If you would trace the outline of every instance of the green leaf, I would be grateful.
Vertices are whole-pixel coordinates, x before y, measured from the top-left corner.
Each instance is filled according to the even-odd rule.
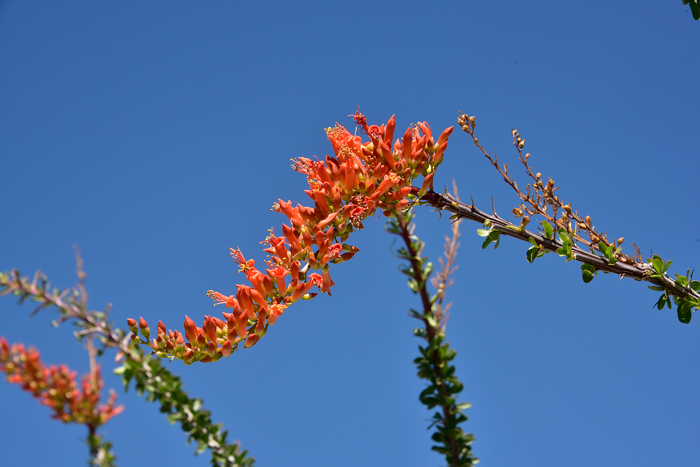
[[[686,314],[691,313],[692,304],[687,300],[681,300],[681,302],[678,306],[678,312],[682,314]]]
[[[668,261],[664,263],[663,268],[663,272],[665,273],[670,267],[672,263],[672,261]]]
[[[498,246],[500,242],[500,231],[496,230],[491,230],[482,245],[482,249],[483,249],[487,248],[489,244],[495,241],[494,249],[496,249]]]
[[[486,237],[488,236],[490,231],[485,229],[477,229],[477,234],[482,237]]]
[[[700,3],[696,0],[682,0],[684,5],[688,5],[690,2],[690,8],[694,19],[696,20],[700,20]]]
[[[472,404],[468,402],[464,402],[456,405],[457,410],[462,411],[468,409],[472,407]]]
[[[582,272],[583,280],[586,284],[587,283],[591,282],[596,274],[596,270],[595,266],[588,264],[584,264],[581,266]]]
[[[542,221],[542,225],[544,230],[545,235],[548,239],[552,239],[553,237],[553,229],[551,225],[546,221]]]
[[[696,291],[700,291],[700,281],[695,281],[695,280],[691,282],[690,285],[691,288]]]
[[[195,449],[195,454],[198,455],[206,451],[207,447],[208,447],[206,442],[199,441],[201,442],[198,442],[196,450]]]
[[[527,251],[526,256],[527,260],[529,263],[533,263],[534,261],[538,256],[539,248],[536,246],[531,246]]]
[[[658,310],[662,310],[664,306],[666,303],[667,298],[665,293],[663,294],[662,294],[657,303],[657,306]]]
[[[424,266],[423,271],[423,276],[426,280],[429,277],[433,270],[433,264],[430,262],[429,262]]]
[[[647,287],[648,288],[655,291],[664,291],[665,289],[663,287],[651,285]]]
[[[690,323],[692,316],[692,312],[682,313],[680,306],[678,309],[678,318],[680,322],[686,324]]]

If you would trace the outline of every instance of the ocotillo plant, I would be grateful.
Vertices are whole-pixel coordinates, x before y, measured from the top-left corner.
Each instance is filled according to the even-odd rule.
[[[72,289],[51,291],[47,279],[39,272],[31,279],[14,270],[0,275],[0,295],[13,294],[22,302],[29,298],[39,304],[36,310],[53,307],[61,314],[56,323],[71,320],[78,324],[77,339],[87,338],[92,370],[78,390],[74,375],[65,367],[47,367],[40,362],[38,352],[0,339],[0,368],[11,382],[18,383],[54,410],[55,419],[86,424],[89,432],[90,462],[94,465],[115,465],[111,445],[96,434],[97,429],[120,410],[112,395],[106,405],[99,405],[100,373],[94,358],[109,348],[116,348],[123,363],[115,372],[122,375],[126,389],[133,380],[137,391],[151,401],[157,401],[171,423],[179,422],[191,441],[197,442],[197,453],[210,449],[212,465],[249,466],[255,462],[237,444],[226,442],[227,433],[213,423],[201,400],[189,398],[180,381],[160,364],[160,358],[179,359],[186,364],[215,362],[243,347],[253,347],[291,304],[331,291],[330,265],[350,260],[359,250],[346,242],[351,234],[363,228],[363,220],[380,212],[389,218],[388,230],[402,239],[405,245],[396,253],[410,264],[402,270],[409,276],[409,288],[420,297],[422,310],[409,313],[423,324],[414,333],[425,342],[416,361],[419,377],[429,382],[419,399],[430,409],[437,409],[433,417],[435,450],[444,455],[449,466],[467,466],[479,461],[470,453],[473,436],[462,431],[467,404],[456,402],[462,386],[451,363],[455,355],[445,339],[446,308],[443,301],[456,250],[456,230],[433,295],[426,288],[432,267],[421,255],[422,242],[412,234],[411,209],[422,205],[452,213],[455,222],[465,218],[484,225],[476,232],[484,238],[483,249],[492,244],[497,247],[503,235],[529,242],[526,259],[530,262],[551,251],[570,261],[580,262],[584,282],[590,282],[600,271],[651,283],[650,288],[663,293],[656,303],[659,309],[676,303],[678,320],[687,324],[700,304],[700,281],[694,281],[690,272],[670,278],[667,272],[671,263],[655,255],[643,261],[638,247],[629,255],[622,252],[623,238],[611,239],[594,226],[589,216],[580,214],[558,196],[553,179],[546,180],[529,165],[530,154],[523,153],[525,142],[515,129],[512,133],[513,143],[530,182],[522,192],[506,167],[484,149],[475,134],[476,118],[460,114],[458,124],[519,197],[519,203],[512,211],[519,225],[460,201],[455,195],[433,191],[434,176],[445,155],[452,127],[445,129],[436,140],[427,121],[410,126],[401,138],[394,140],[395,117],[383,125],[370,125],[359,111],[352,116],[361,133],[358,137],[339,124],[325,131],[335,153],[322,161],[300,158],[294,161],[294,170],[306,176],[313,207],[278,200],[272,208],[289,218],[278,237],[272,228],[264,242],[267,246],[264,272],[235,248],[230,253],[250,285],[241,284],[229,295],[209,290],[207,295],[226,309],[221,318],[205,316],[202,328],[185,316],[184,332],[169,330],[161,320],[153,336],[146,319],[128,319],[129,334],[108,320],[110,310],[88,311],[82,264],[78,255],[78,285]],[[539,218],[538,232],[526,229],[532,218]],[[158,358],[145,356],[140,345],[148,346]]]
[[[294,206],[280,199],[272,208],[288,217],[291,225],[282,224],[283,237],[275,236],[273,228],[264,242],[269,256],[264,273],[255,267],[255,260],[247,260],[239,249],[231,249],[231,255],[251,285],[237,285],[236,294],[226,295],[210,290],[208,296],[232,311],[223,313],[223,319],[205,315],[203,326],[199,328],[190,317],[185,317],[184,332],[169,330],[161,320],[158,324],[156,336],[152,338],[149,325],[143,318],[127,320],[134,339],[150,347],[159,357],[183,360],[186,364],[217,361],[238,349],[240,342],[245,347],[254,346],[291,303],[318,295],[311,289],[330,294],[333,283],[328,266],[351,259],[359,250],[345,242],[352,232],[363,228],[362,220],[380,210],[388,217],[420,203],[453,213],[456,217],[480,222],[485,227],[477,232],[485,237],[484,248],[493,243],[497,248],[502,234],[531,243],[526,256],[529,263],[549,252],[580,262],[584,281],[589,283],[599,271],[650,282],[652,289],[663,292],[657,303],[659,310],[675,301],[679,321],[688,324],[694,310],[700,308],[700,281],[693,281],[691,273],[671,279],[666,273],[671,263],[656,256],[643,261],[637,246],[633,255],[623,254],[621,246],[624,238],[610,240],[593,225],[590,216],[582,216],[554,192],[558,189],[551,178],[545,183],[540,173],[534,173],[528,163],[530,154],[522,154],[525,142],[514,129],[512,135],[519,159],[532,181],[523,193],[508,172],[508,167],[487,153],[475,135],[476,117],[460,114],[458,123],[518,195],[522,203],[512,211],[521,220],[519,225],[460,202],[447,193],[443,195],[433,191],[433,178],[443,159],[452,127],[444,130],[436,142],[427,122],[420,122],[406,130],[402,138],[393,141],[395,122],[393,115],[386,124],[369,126],[365,117],[358,111],[353,118],[367,139],[354,135],[340,124],[325,130],[336,154],[321,161],[300,158],[294,161],[293,169],[306,175],[310,189],[305,191],[314,203],[314,207]],[[542,216],[539,233],[526,230],[531,217]],[[411,184],[422,175],[423,179],[420,187]]]

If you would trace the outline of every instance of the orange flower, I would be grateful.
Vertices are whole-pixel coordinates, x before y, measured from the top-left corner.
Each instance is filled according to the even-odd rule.
[[[54,412],[51,417],[67,423],[72,422],[84,424],[94,430],[122,411],[124,406],[115,406],[116,394],[111,390],[107,404],[99,405],[103,383],[98,365],[90,374],[83,376],[79,390],[75,380],[77,372],[72,372],[64,365],[46,367],[41,361],[39,352],[31,348],[27,351],[22,344],[8,345],[4,338],[0,336],[0,371],[6,373],[8,382],[22,385],[22,389],[31,393],[43,405],[50,407]]]
[[[225,321],[206,316],[202,328],[198,328],[188,317],[185,321],[185,333],[189,344],[178,343],[175,332],[166,332],[161,322],[158,327],[158,339],[148,342],[149,327],[139,326],[146,341],[140,341],[152,347],[159,356],[183,359],[185,363],[214,361],[235,351],[241,341],[246,348],[254,345],[265,333],[268,326],[275,323],[289,304],[318,295],[313,288],[330,295],[333,284],[328,265],[351,259],[359,249],[345,243],[351,233],[364,227],[362,221],[379,210],[387,216],[407,208],[432,187],[435,170],[442,160],[452,128],[445,129],[436,142],[428,122],[420,122],[410,127],[394,142],[395,116],[382,125],[368,125],[366,117],[358,111],[351,116],[368,140],[353,134],[339,123],[325,131],[335,153],[319,161],[301,157],[293,161],[292,169],[305,175],[309,186],[305,192],[314,204],[312,208],[280,199],[273,205],[273,210],[285,215],[290,223],[282,225],[283,237],[275,237],[273,229],[263,243],[268,256],[265,273],[257,269],[254,260],[246,260],[240,249],[231,249],[231,254],[250,285],[237,284],[235,294],[227,295],[209,290],[207,294],[214,302],[233,309],[233,313],[224,313]],[[136,335],[135,320],[129,320],[129,327]]]

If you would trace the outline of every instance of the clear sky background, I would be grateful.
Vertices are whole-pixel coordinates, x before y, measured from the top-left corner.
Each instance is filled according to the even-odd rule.
[[[18,268],[27,275],[41,268],[58,288],[75,284],[73,243],[83,252],[92,309],[113,303],[112,317],[121,327],[130,316],[180,329],[185,313],[197,320],[219,311],[205,295],[208,288],[231,293],[242,279],[227,250],[233,246],[261,262],[265,256],[258,242],[287,218],[268,210],[278,198],[308,203],[305,177],[290,170],[290,158],[322,156],[333,151],[322,130],[338,121],[348,126],[357,107],[378,125],[395,113],[401,133],[412,122],[427,120],[436,132],[456,123],[459,110],[477,116],[477,137],[524,181],[509,132],[519,128],[535,169],[558,183],[561,196],[613,237],[625,236],[626,253],[634,241],[646,256],[653,252],[673,261],[672,273],[700,266],[700,217],[697,212],[700,120],[700,25],[680,0],[619,2],[595,0],[586,3],[494,1],[426,2],[256,2],[0,2],[0,270]],[[659,294],[634,281],[606,275],[584,285],[579,267],[550,254],[528,265],[525,244],[505,238],[497,251],[481,249],[475,223],[464,223],[456,282],[447,297],[454,302],[447,332],[465,388],[462,399],[473,403],[465,429],[477,436],[472,448],[484,466],[697,465],[700,454],[700,321],[682,325],[673,311],[652,308]],[[430,449],[429,412],[417,401],[424,384],[416,378],[417,340],[407,310],[420,304],[407,287],[381,216],[349,240],[361,250],[351,261],[333,268],[334,294],[292,306],[258,345],[212,365],[172,362],[169,367],[257,461],[257,466],[429,466],[443,463]],[[0,384],[0,458],[3,465],[81,466],[87,456],[83,426],[62,426],[16,385]],[[116,387],[127,410],[102,428],[124,465],[209,465],[207,454],[195,458],[184,434],[132,391],[123,395],[111,354],[103,360],[107,387]],[[457,181],[461,195],[487,210],[493,199],[500,215],[507,215],[518,200],[463,132],[455,131],[434,183],[438,188]],[[32,318],[10,298],[0,300],[0,336],[38,346],[46,363],[66,363],[83,373],[89,368],[86,353],[74,340],[70,324],[54,330],[50,310]],[[448,218],[424,208],[417,212],[417,231],[436,261],[449,228]]]

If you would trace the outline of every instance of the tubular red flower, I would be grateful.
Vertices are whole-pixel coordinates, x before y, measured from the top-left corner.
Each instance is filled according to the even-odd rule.
[[[210,342],[217,340],[216,331],[217,327],[215,323],[210,316],[206,315],[203,327],[204,332],[206,336]]]
[[[196,345],[197,339],[197,333],[198,329],[193,320],[186,315],[185,318],[184,325],[185,331],[185,335],[188,341],[194,345]]]
[[[428,122],[417,122],[395,141],[395,115],[382,125],[368,125],[366,117],[358,111],[352,116],[366,138],[354,135],[340,124],[325,130],[334,152],[319,161],[301,157],[293,161],[293,169],[305,175],[309,186],[306,193],[313,202],[313,208],[278,199],[272,209],[287,216],[291,225],[282,224],[283,237],[276,237],[271,229],[264,250],[270,256],[264,273],[255,268],[255,260],[246,260],[238,249],[232,249],[231,254],[251,285],[238,284],[234,295],[224,295],[210,290],[207,294],[218,304],[224,303],[234,313],[223,313],[226,322],[207,316],[202,331],[193,324],[184,332],[192,344],[203,350],[202,337],[209,343],[228,338],[232,352],[243,339],[245,348],[254,345],[265,332],[269,324],[273,324],[288,305],[302,298],[308,299],[318,294],[310,290],[316,286],[319,292],[330,293],[334,284],[328,268],[330,263],[339,263],[351,259],[358,249],[344,243],[352,232],[364,228],[362,221],[379,210],[386,216],[404,209],[432,185],[436,167],[442,160],[452,128],[444,130],[436,143]],[[231,353],[218,350],[212,355],[180,345],[173,355],[190,363],[194,361],[214,361]],[[149,344],[157,349],[163,343],[169,349],[168,342],[175,342],[175,334]],[[414,178],[424,176],[419,188],[413,185]],[[159,323],[158,334],[163,336],[164,327]],[[288,285],[286,280],[287,273],[291,277]]]
[[[256,334],[251,334],[246,338],[245,342],[244,347],[247,348],[251,347],[257,343],[260,337]]]
[[[248,319],[255,320],[256,316],[253,304],[251,298],[251,292],[252,288],[247,286],[237,284],[237,300],[246,314],[247,312]]]
[[[73,422],[85,424],[93,431],[123,410],[123,406],[115,407],[116,395],[112,391],[107,405],[100,405],[100,393],[103,385],[98,365],[90,373],[82,377],[80,389],[76,383],[76,372],[72,372],[64,365],[46,367],[41,361],[39,352],[34,349],[27,350],[20,344],[8,345],[4,338],[0,338],[0,370],[6,373],[8,382],[22,384],[22,389],[31,393],[43,405],[50,407],[54,413],[50,417],[65,422]]]
[[[284,237],[288,240],[292,249],[293,255],[294,253],[295,248],[297,252],[302,249],[302,248],[293,229],[285,224],[283,224],[282,228]],[[286,259],[285,257],[281,259]]]
[[[454,128],[455,127],[451,126],[450,127],[444,130],[440,136],[438,140],[437,145],[440,146],[444,143],[446,143]]]
[[[285,202],[279,199],[277,205],[277,211],[282,213],[287,216],[292,224],[296,228],[304,225],[304,221],[299,213],[297,209],[291,207],[291,202]]]

